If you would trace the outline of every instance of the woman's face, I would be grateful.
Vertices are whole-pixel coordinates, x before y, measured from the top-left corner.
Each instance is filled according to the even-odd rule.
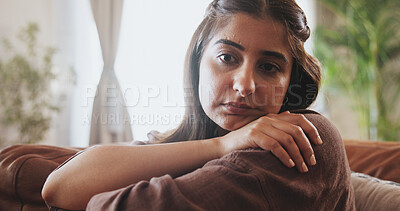
[[[280,109],[289,84],[293,59],[291,55],[286,33],[282,24],[268,17],[260,19],[244,14],[240,13],[233,16],[227,20],[225,25],[219,29],[204,50],[200,64],[199,79],[200,102],[203,109],[209,118],[211,119],[222,128],[230,131],[235,130],[264,115],[271,113],[278,113]]]

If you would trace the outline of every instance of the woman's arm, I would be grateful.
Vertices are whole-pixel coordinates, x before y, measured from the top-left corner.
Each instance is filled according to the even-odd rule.
[[[208,161],[218,158],[235,150],[256,147],[271,151],[282,163],[288,167],[296,166],[300,172],[306,172],[304,160],[310,165],[315,165],[315,159],[312,161],[313,152],[310,141],[315,144],[319,143],[318,133],[313,125],[302,116],[297,114],[284,113],[277,115],[269,115],[260,118],[237,130],[233,131],[222,137],[205,140],[141,146],[97,146],[89,149],[72,159],[49,176],[42,190],[42,196],[49,205],[69,209],[84,209],[90,198],[95,194],[120,188],[140,181],[167,174],[175,176],[190,172],[200,167]]]
[[[44,199],[49,205],[74,210],[80,210],[85,209],[87,203],[92,196],[98,193],[114,190],[137,182],[141,180],[147,180],[151,178],[168,174],[175,176],[191,171],[201,166],[208,161],[214,159],[221,157],[219,142],[212,139],[200,141],[192,141],[164,144],[132,146],[116,145],[95,146],[80,154],[52,173],[47,179],[42,191],[42,195]]]
[[[221,158],[209,162],[201,168],[177,178],[172,178],[168,175],[153,178],[149,181],[144,181],[113,191],[98,194],[91,198],[86,210],[113,210],[120,209],[125,211],[136,210],[354,210],[354,193],[350,181],[350,172],[343,144],[340,135],[334,126],[325,118],[318,114],[308,112],[305,116],[316,126],[324,142],[323,145],[314,147],[316,156],[319,164],[311,167],[308,174],[299,174],[293,169],[286,168],[270,152],[257,149],[239,150]],[[306,112],[308,111],[303,110],[297,112]]]

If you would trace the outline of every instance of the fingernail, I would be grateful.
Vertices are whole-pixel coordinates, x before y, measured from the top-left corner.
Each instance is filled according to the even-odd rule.
[[[295,164],[292,159],[289,159],[289,161],[290,167],[294,167],[295,165]]]
[[[316,165],[316,159],[314,155],[314,154],[310,157],[310,161],[311,165]]]
[[[305,163],[303,161],[302,166],[302,168],[304,172],[308,172],[308,169]]]
[[[323,143],[321,138],[322,137],[318,136],[318,144],[322,144]]]

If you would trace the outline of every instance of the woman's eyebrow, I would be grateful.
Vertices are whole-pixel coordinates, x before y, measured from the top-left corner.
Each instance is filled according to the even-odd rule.
[[[219,44],[224,44],[232,46],[242,51],[246,50],[245,49],[242,45],[239,44],[229,40],[225,39],[221,39],[217,41],[216,41],[214,45]],[[282,60],[286,63],[288,63],[288,61],[286,57],[282,54],[278,52],[272,51],[261,51],[262,56],[263,55],[275,57]]]
[[[217,41],[217,43],[216,41],[214,45],[219,44],[223,44],[230,45],[242,51],[246,50],[245,49],[242,45],[239,44],[229,40],[225,39],[221,39]]]

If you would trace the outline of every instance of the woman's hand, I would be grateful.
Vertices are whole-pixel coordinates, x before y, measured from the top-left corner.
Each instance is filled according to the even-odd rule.
[[[309,165],[315,165],[316,161],[311,143],[318,144],[316,145],[323,144],[317,130],[312,123],[305,118],[302,114],[293,114],[287,111],[279,114],[269,114],[251,122],[243,127],[227,134],[220,139],[224,151],[229,152],[240,149],[259,147],[265,150],[269,150],[285,165],[289,167],[296,166],[300,172],[307,172],[308,168],[305,162]]]

